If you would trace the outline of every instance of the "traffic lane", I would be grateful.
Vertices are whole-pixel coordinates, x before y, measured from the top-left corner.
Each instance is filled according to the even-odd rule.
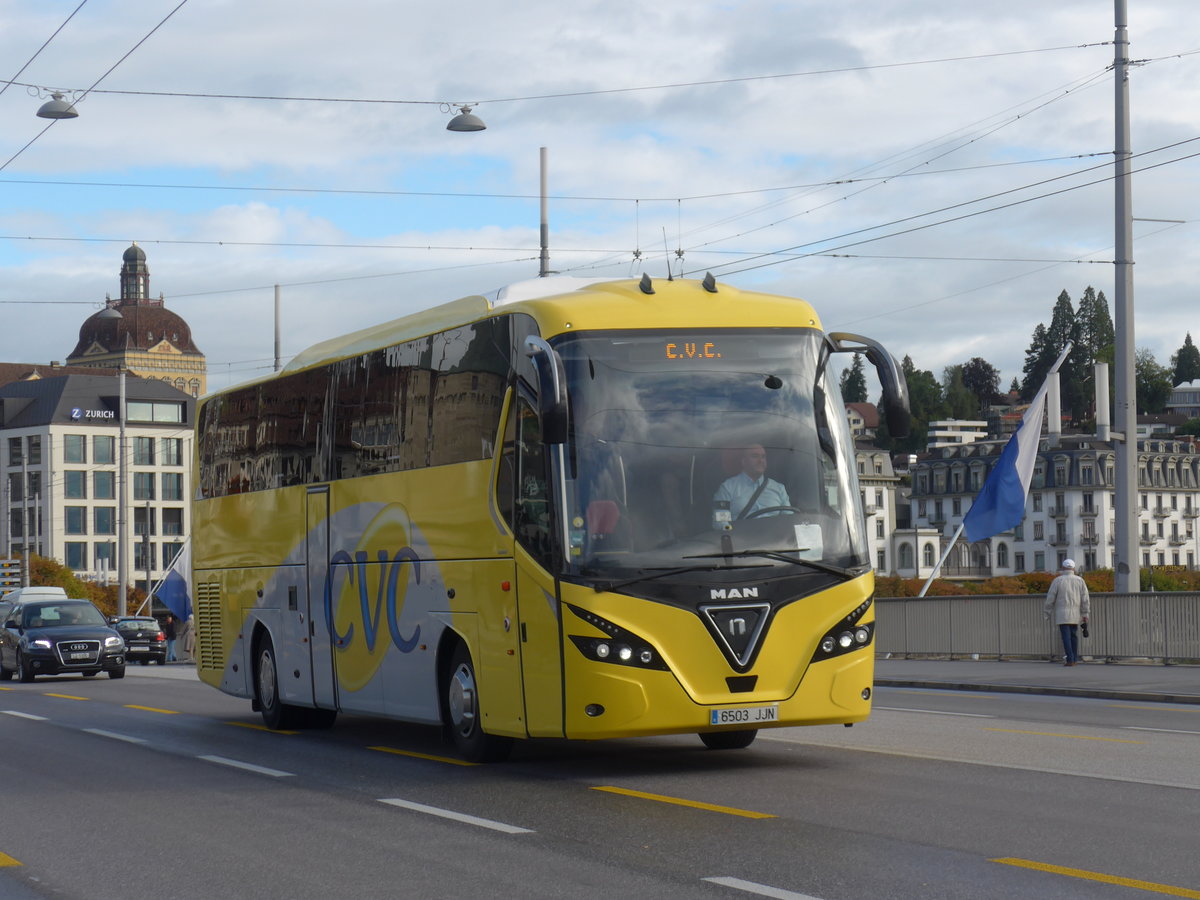
[[[877,688],[874,693],[874,710],[897,708],[992,715],[1045,722],[1070,722],[1085,725],[1157,728],[1180,731],[1200,731],[1200,705],[1071,697],[993,692],[944,690],[917,688]]]
[[[906,797],[888,824],[865,838],[863,823],[875,817],[877,800],[868,777],[879,767],[867,761],[867,776],[846,764],[867,754],[774,752],[766,741],[751,751],[720,753],[705,752],[693,736],[581,745],[555,742],[521,745],[513,766],[476,767],[468,772],[447,763],[366,749],[387,736],[398,740],[400,753],[421,753],[438,747],[412,740],[416,733],[429,738],[436,729],[411,729],[378,720],[348,718],[337,739],[311,733],[291,736],[228,728],[211,721],[204,733],[226,742],[190,749],[223,751],[222,759],[287,773],[332,793],[359,791],[368,803],[401,789],[402,800],[536,827],[628,869],[650,871],[674,884],[695,877],[768,878],[767,884],[826,891],[831,898],[849,870],[863,869],[855,878],[857,897],[930,895],[923,885],[939,885],[951,896],[972,896],[964,887],[981,879],[988,882],[987,896],[1009,896],[1028,879],[1049,876],[1013,870],[998,876],[988,854],[1014,855],[1011,842],[999,841],[980,852],[910,844],[913,806]],[[761,821],[730,820],[729,814],[622,794],[585,793],[603,785],[718,807],[759,797],[757,811],[780,818],[764,831]],[[861,810],[840,826],[835,819],[864,778],[868,779]],[[878,873],[867,864],[872,857],[889,858],[887,874]],[[796,846],[807,872],[800,885],[795,880]],[[1072,897],[1075,884],[1056,876],[1048,879]],[[802,799],[800,811],[778,801],[788,796]],[[970,829],[970,821],[953,825],[951,835]],[[60,708],[77,712],[87,705],[64,703]]]
[[[1034,720],[976,713],[931,712],[927,710],[875,707],[870,719],[850,729],[778,729],[765,734],[768,740],[794,741],[823,746],[908,754],[926,758],[1029,769],[1039,771],[1200,789],[1200,768],[1194,764],[1200,749],[1200,735],[1161,730],[1135,730],[1117,725],[1097,726],[1050,720]]]
[[[132,896],[298,898],[340,896],[458,896],[553,897],[609,894],[666,897],[724,896],[717,888],[706,888],[691,877],[678,884],[660,873],[614,866],[578,848],[565,860],[556,836],[535,831],[507,833],[463,821],[442,818],[380,802],[391,797],[330,790],[298,777],[273,777],[192,758],[165,754],[140,746],[122,747],[118,755],[102,738],[18,719],[5,722],[6,754],[0,761],[0,775],[6,785],[7,826],[0,840],[0,851],[21,864],[6,870],[4,877],[39,895],[106,900]],[[148,881],[141,863],[131,876],[130,858],[159,861]]]

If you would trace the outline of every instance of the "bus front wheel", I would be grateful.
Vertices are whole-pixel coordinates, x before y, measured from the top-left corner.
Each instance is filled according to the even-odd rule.
[[[757,729],[750,729],[746,730],[726,731],[701,733],[699,737],[707,748],[713,750],[721,750],[742,749],[748,747],[755,739],[757,735]]]
[[[465,645],[460,642],[454,650],[449,671],[443,686],[443,701],[445,718],[454,744],[459,754],[469,762],[495,762],[506,758],[511,750],[512,739],[488,734],[483,730],[480,711],[477,676],[469,653]]]

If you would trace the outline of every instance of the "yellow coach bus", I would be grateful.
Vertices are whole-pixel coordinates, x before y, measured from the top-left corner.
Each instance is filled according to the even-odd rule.
[[[444,726],[462,757],[477,761],[503,759],[515,739],[546,737],[583,739],[696,732],[710,748],[744,748],[762,727],[858,722],[869,714],[873,671],[873,584],[850,433],[830,354],[861,351],[878,369],[891,433],[907,430],[907,392],[895,359],[867,337],[824,333],[812,308],[802,301],[693,280],[650,280],[543,278],[461,300],[313,346],[277,374],[206,397],[198,409],[192,543],[199,674],[209,685],[250,700],[271,728],[331,725],[339,710]]]

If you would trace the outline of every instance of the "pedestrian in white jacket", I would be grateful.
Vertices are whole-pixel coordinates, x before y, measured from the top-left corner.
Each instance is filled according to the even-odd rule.
[[[1078,625],[1087,622],[1090,614],[1090,596],[1084,579],[1075,573],[1075,561],[1066,558],[1062,564],[1062,573],[1053,580],[1047,593],[1044,608],[1045,617],[1049,620],[1053,614],[1053,621],[1059,628],[1064,650],[1065,666],[1073,666],[1081,660],[1078,651]]]

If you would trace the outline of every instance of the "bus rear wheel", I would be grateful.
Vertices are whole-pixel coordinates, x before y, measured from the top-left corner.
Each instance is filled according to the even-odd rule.
[[[443,685],[443,702],[445,719],[453,742],[458,752],[466,761],[480,763],[504,760],[511,751],[512,739],[488,734],[484,731],[481,723],[477,676],[469,653],[465,645],[460,642],[454,649],[448,674]]]
[[[748,747],[755,739],[757,735],[757,729],[699,733],[699,737],[708,750],[721,750],[742,749]]]
[[[302,709],[280,702],[277,659],[274,652],[273,643],[269,635],[264,634],[257,645],[254,679],[256,698],[265,724],[272,730],[288,729],[300,726]]]

